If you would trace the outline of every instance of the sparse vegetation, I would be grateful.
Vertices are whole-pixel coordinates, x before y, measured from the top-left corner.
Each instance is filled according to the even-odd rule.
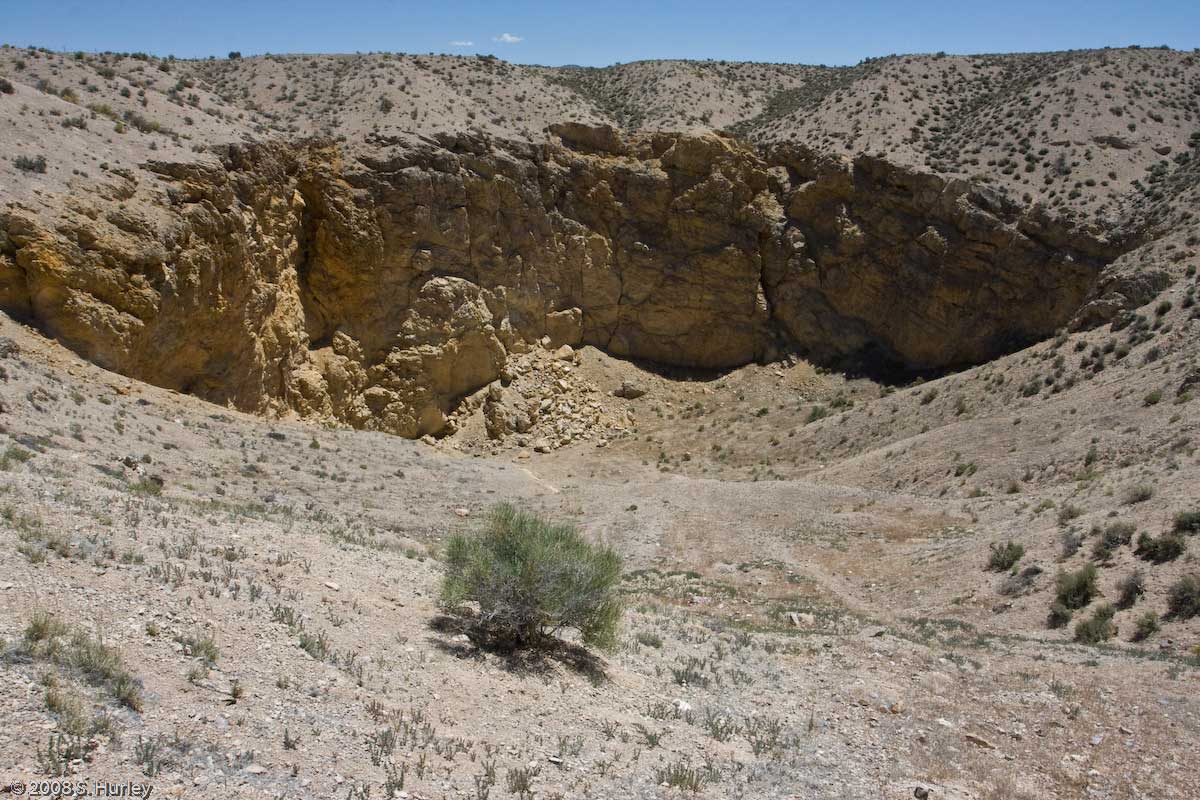
[[[993,542],[990,546],[990,553],[987,568],[993,571],[1006,571],[1010,569],[1023,557],[1025,550],[1022,545],[1009,541],[1003,544]]]
[[[1170,562],[1182,555],[1186,548],[1186,540],[1176,532],[1169,532],[1156,537],[1143,533],[1139,535],[1135,549],[1135,553],[1139,558],[1157,564]]]
[[[1111,604],[1102,604],[1094,610],[1092,615],[1089,619],[1079,622],[1076,626],[1074,634],[1075,641],[1088,644],[1096,644],[1107,640],[1116,635],[1117,630],[1112,621],[1116,611]]]
[[[1056,579],[1056,602],[1070,610],[1077,610],[1088,605],[1097,593],[1098,572],[1095,566],[1091,564],[1087,564],[1078,570],[1071,572],[1060,572]]]
[[[51,662],[79,676],[92,685],[104,687],[117,702],[134,710],[141,710],[143,703],[141,685],[125,667],[118,651],[98,637],[81,628],[72,628],[53,615],[43,612],[36,612],[26,627],[23,640],[24,652],[33,659]]]
[[[1138,642],[1146,640],[1159,631],[1160,627],[1158,615],[1153,612],[1145,612],[1136,619],[1134,632],[1132,636],[1132,641]]]
[[[1130,543],[1136,528],[1132,523],[1124,522],[1113,522],[1103,528],[1092,530],[1095,541],[1093,548],[1093,557],[1100,561],[1107,561],[1117,549]]]
[[[45,173],[47,169],[47,161],[45,157],[41,155],[32,157],[21,155],[14,158],[13,162],[17,169],[27,172],[36,173]]]
[[[1146,591],[1145,579],[1140,570],[1135,570],[1117,583],[1118,595],[1117,607],[1123,609],[1131,608]]]
[[[1194,575],[1185,575],[1170,586],[1167,600],[1169,613],[1173,618],[1188,619],[1200,614],[1200,576]]]

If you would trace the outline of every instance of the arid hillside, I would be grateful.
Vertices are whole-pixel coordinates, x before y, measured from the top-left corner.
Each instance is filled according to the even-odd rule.
[[[887,56],[850,67],[654,60],[601,68],[520,66],[489,58],[394,54],[258,56],[200,60],[0,48],[0,555],[0,711],[0,781],[91,777],[142,781],[167,797],[527,798],[1192,798],[1200,795],[1200,539],[1200,68],[1193,53],[1139,48],[1033,54]],[[567,523],[619,554],[623,620],[614,650],[587,649],[574,633],[541,650],[503,653],[438,599],[453,535],[478,531],[500,501]]]

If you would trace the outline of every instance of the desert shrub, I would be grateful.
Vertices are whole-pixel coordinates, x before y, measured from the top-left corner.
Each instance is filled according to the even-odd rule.
[[[0,93],[7,94],[12,94],[15,92],[15,88],[11,82],[4,78],[0,78]]]
[[[1102,530],[1098,529],[1093,530],[1097,537],[1093,549],[1093,556],[1097,559],[1103,561],[1107,560],[1115,550],[1124,545],[1129,544],[1136,529],[1132,523],[1124,522],[1112,522]]]
[[[28,172],[39,173],[46,173],[47,162],[44,156],[30,157],[22,155],[14,158],[13,162],[17,169]]]
[[[1083,514],[1083,509],[1078,506],[1068,503],[1061,507],[1057,516],[1059,524],[1064,525],[1073,519],[1077,518]]]
[[[1175,518],[1173,530],[1177,532],[1191,534],[1200,533],[1200,510],[1193,510],[1178,513]]]
[[[1025,551],[1022,545],[1009,541],[1004,544],[996,543],[991,543],[987,569],[994,571],[1006,571],[1015,565],[1023,556]]]
[[[1168,610],[1171,615],[1178,618],[1188,619],[1200,613],[1200,576],[1194,575],[1188,575],[1182,577],[1171,586],[1168,592]]]
[[[1158,537],[1153,537],[1145,533],[1139,535],[1135,549],[1135,555],[1144,560],[1159,564],[1169,562],[1180,556],[1186,548],[1186,540],[1176,532],[1163,533]]]
[[[1117,604],[1118,608],[1126,609],[1132,607],[1145,592],[1145,580],[1140,570],[1135,570],[1117,583],[1117,588],[1119,593]]]
[[[1123,496],[1123,502],[1128,505],[1138,504],[1150,500],[1154,495],[1154,487],[1149,484],[1142,483],[1129,487],[1125,492]]]
[[[654,769],[654,777],[656,784],[676,788],[693,793],[699,793],[711,779],[710,774],[703,768],[693,768],[685,761],[677,761]]]
[[[1154,612],[1147,612],[1138,617],[1135,623],[1135,629],[1132,638],[1133,641],[1143,641],[1151,636],[1158,631],[1160,627],[1158,617]]]
[[[1056,579],[1056,602],[1061,603],[1065,608],[1073,610],[1082,608],[1089,604],[1098,591],[1096,586],[1098,574],[1095,565],[1087,564],[1073,572],[1060,572]]]
[[[606,648],[614,646],[622,609],[615,590],[623,568],[620,556],[610,548],[589,543],[573,525],[552,523],[503,503],[492,510],[485,528],[476,534],[454,534],[446,544],[445,571],[441,594],[442,607],[453,610],[469,602],[479,604],[476,631],[497,646],[512,648],[534,645],[564,629],[578,629],[585,644]]]
[[[1069,623],[1072,616],[1072,611],[1059,601],[1055,601],[1051,605],[1047,620],[1048,627],[1057,629],[1065,626]]]
[[[658,649],[661,649],[663,645],[662,637],[656,633],[649,631],[641,631],[635,635],[636,641],[641,644]]]
[[[1065,532],[1060,536],[1061,554],[1061,558],[1065,560],[1073,556],[1079,549],[1082,543],[1080,535],[1076,531],[1070,530]]]
[[[1105,603],[1095,609],[1091,617],[1078,623],[1075,628],[1074,637],[1075,641],[1090,644],[1094,644],[1108,640],[1116,634],[1117,630],[1112,621],[1115,611],[1113,605]]]
[[[1000,588],[1000,594],[1007,596],[1017,596],[1025,593],[1033,586],[1039,576],[1043,571],[1041,567],[1034,565],[1030,565],[1005,579]]]

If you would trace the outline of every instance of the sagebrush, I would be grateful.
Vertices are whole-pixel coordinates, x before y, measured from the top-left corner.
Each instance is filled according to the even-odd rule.
[[[574,525],[551,522],[503,503],[492,510],[484,529],[476,534],[456,534],[447,542],[441,600],[446,609],[459,609],[466,603],[476,603],[480,607],[475,629],[494,645],[511,648],[533,646],[567,629],[578,630],[585,644],[607,649],[614,645],[622,610],[616,589],[622,570],[622,559],[613,549],[588,542]]]

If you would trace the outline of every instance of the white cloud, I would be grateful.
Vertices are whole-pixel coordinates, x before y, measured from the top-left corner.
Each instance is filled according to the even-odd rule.
[[[474,45],[474,41],[464,40],[455,40],[448,43],[452,46],[459,47],[470,47]]]
[[[523,37],[517,36],[506,32],[499,35],[500,36],[493,37],[493,41],[508,44],[514,44],[523,41]]]

